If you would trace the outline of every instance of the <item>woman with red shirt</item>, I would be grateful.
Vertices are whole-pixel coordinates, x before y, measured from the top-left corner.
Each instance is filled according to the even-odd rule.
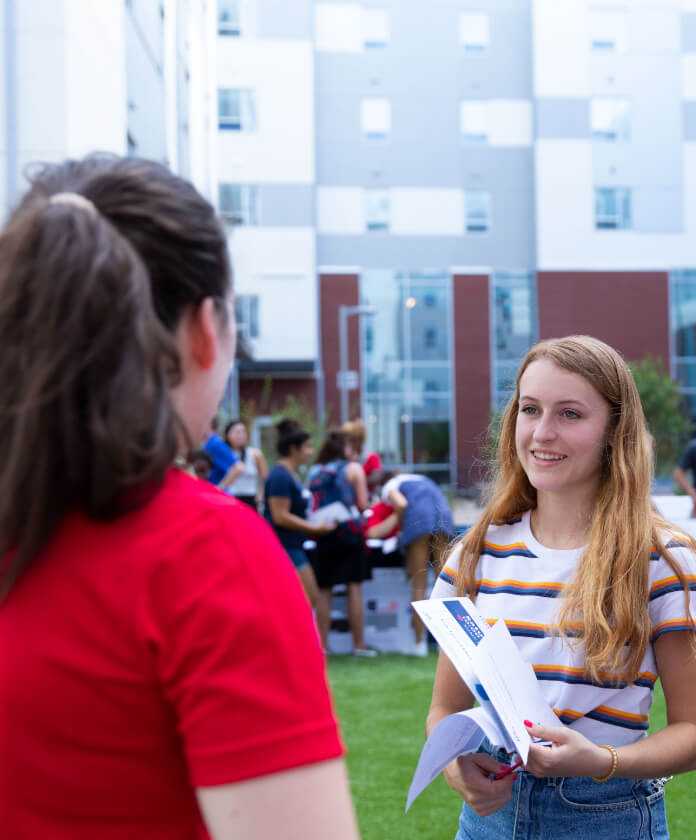
[[[267,524],[245,506],[173,467],[176,458],[202,437],[218,404],[234,357],[235,334],[225,237],[209,204],[188,184],[153,162],[97,157],[42,168],[0,238],[0,582],[0,835],[15,840],[265,840],[271,838],[354,840],[357,836],[319,644],[308,604],[292,567]]]

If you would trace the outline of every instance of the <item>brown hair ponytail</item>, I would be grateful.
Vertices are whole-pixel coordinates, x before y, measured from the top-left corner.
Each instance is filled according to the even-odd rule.
[[[0,599],[5,596],[69,509],[80,509],[93,518],[111,518],[141,503],[156,489],[175,457],[182,429],[171,402],[169,390],[180,378],[179,360],[172,334],[185,307],[209,297],[224,301],[230,283],[224,236],[210,207],[191,186],[153,162],[94,157],[40,169],[27,196],[0,237]]]

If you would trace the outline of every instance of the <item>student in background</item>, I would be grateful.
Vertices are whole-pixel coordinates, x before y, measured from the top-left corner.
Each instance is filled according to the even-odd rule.
[[[676,468],[673,473],[674,480],[677,484],[692,500],[692,505],[691,518],[696,517],[696,487],[693,485],[696,480],[696,438],[692,438],[682,455]]]
[[[386,482],[382,489],[382,500],[392,506],[400,516],[401,524],[399,544],[406,557],[406,569],[410,579],[412,602],[426,598],[428,566],[432,556],[438,569],[450,539],[454,536],[454,527],[451,512],[444,496],[439,488],[431,479],[419,474],[399,474]],[[413,656],[427,656],[427,641],[423,624],[417,613],[412,611],[412,624],[414,631],[414,641]]]
[[[270,522],[296,570],[312,607],[318,609],[319,593],[314,572],[303,546],[307,539],[318,539],[332,532],[337,525],[332,520],[314,524],[307,520],[308,499],[298,474],[298,469],[309,462],[314,453],[309,434],[294,420],[284,418],[276,425],[278,460],[266,479],[265,488],[265,517]]]
[[[360,657],[374,657],[377,652],[365,645],[362,582],[370,576],[368,557],[364,541],[362,511],[366,509],[368,502],[367,486],[363,470],[358,461],[350,460],[352,451],[345,435],[339,429],[329,432],[308,475],[309,488],[312,494],[312,517],[319,522],[328,520],[338,523],[334,530],[318,539],[313,562],[320,593],[317,612],[317,619],[324,648],[328,648],[332,591],[336,585],[346,584],[348,593],[348,617],[353,643],[353,655]]]
[[[239,458],[225,442],[218,432],[218,422],[217,417],[213,417],[210,422],[209,431],[202,448],[209,456],[213,465],[208,476],[208,480],[215,485],[219,485],[225,480],[229,483],[235,479],[243,470],[243,466],[239,464]]]
[[[342,425],[341,430],[345,435],[351,451],[350,458],[362,463],[363,469],[366,477],[369,495],[375,493],[382,481],[383,467],[380,455],[376,452],[371,452],[363,457],[363,453],[367,436],[367,432],[364,422],[359,417]]]
[[[242,469],[221,482],[221,488],[230,495],[234,496],[256,510],[262,497],[264,483],[268,475],[268,467],[263,454],[260,450],[248,445],[248,433],[245,423],[238,418],[228,423],[225,429],[225,441],[237,457]]]
[[[28,192],[0,235],[0,660],[0,835],[11,840],[270,840],[281,835],[289,840],[356,840],[357,834],[314,622],[303,593],[273,533],[257,515],[173,466],[205,433],[224,389],[235,352],[234,312],[225,234],[211,207],[190,185],[153,161],[98,156],[35,169]]]

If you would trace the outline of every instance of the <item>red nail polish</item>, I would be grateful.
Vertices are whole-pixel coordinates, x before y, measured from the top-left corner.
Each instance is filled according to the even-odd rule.
[[[524,720],[524,725],[527,727],[533,727],[534,724],[530,721],[528,720]]]

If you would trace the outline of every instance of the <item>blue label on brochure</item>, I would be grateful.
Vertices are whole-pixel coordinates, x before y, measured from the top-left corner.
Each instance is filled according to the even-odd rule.
[[[444,605],[457,621],[474,645],[478,645],[484,637],[483,633],[476,623],[466,611],[460,602],[456,600],[443,600]]]

